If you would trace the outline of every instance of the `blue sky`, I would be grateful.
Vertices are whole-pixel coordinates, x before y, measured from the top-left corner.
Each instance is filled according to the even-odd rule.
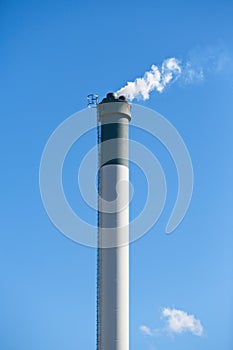
[[[174,57],[186,61],[191,57],[204,65],[205,78],[189,84],[179,81],[167,87],[163,93],[152,92],[149,100],[140,103],[159,112],[171,122],[183,137],[192,159],[195,181],[192,201],[185,219],[172,235],[166,235],[164,230],[174,204],[177,192],[177,175],[171,158],[159,142],[146,134],[132,129],[131,135],[155,153],[165,171],[168,187],[166,206],[157,224],[147,234],[130,246],[130,341],[132,350],[197,350],[231,350],[233,346],[233,270],[232,179],[233,175],[232,154],[232,96],[233,90],[232,67],[233,1],[120,1],[116,2],[102,1],[4,1],[0,3],[1,49],[1,102],[0,106],[2,130],[1,139],[1,223],[0,270],[1,278],[0,301],[0,348],[4,350],[94,349],[96,340],[96,250],[79,245],[64,237],[51,223],[43,207],[38,184],[40,159],[47,140],[56,127],[70,115],[86,107],[86,96],[94,91],[102,98],[109,91],[115,91],[141,75],[154,64],[160,65],[165,58]],[[96,144],[96,136],[93,131],[73,147],[65,165],[64,186],[69,200],[80,215],[87,216],[87,208],[79,206],[76,172],[83,153]],[[186,326],[186,331],[178,333],[161,316],[165,309],[179,310],[200,320],[204,330],[202,336],[196,335]],[[142,174],[132,166],[131,178],[136,187],[135,196],[139,200],[132,203],[132,216],[138,211],[144,198],[144,181]],[[213,62],[220,53],[226,58],[218,70]],[[150,335],[140,330],[141,326],[148,327]],[[90,220],[95,220],[93,212]]]

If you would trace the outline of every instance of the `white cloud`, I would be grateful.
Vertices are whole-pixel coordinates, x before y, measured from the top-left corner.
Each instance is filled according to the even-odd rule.
[[[189,332],[197,336],[202,336],[204,332],[204,329],[200,321],[193,315],[191,315],[184,311],[173,308],[162,308],[162,319],[166,319],[166,326],[164,327],[153,329],[145,325],[141,325],[139,329],[140,329],[143,334],[150,336],[160,336],[163,334],[181,334],[185,332]]]
[[[197,336],[202,336],[203,334],[203,327],[200,321],[201,320],[196,319],[194,315],[190,315],[184,311],[175,309],[167,308],[162,309],[162,314],[163,318],[167,318],[167,329],[169,332],[176,333],[182,333],[188,331]]]
[[[147,335],[152,336],[153,335],[151,329],[148,327],[144,325],[141,325],[140,328],[141,332]]]

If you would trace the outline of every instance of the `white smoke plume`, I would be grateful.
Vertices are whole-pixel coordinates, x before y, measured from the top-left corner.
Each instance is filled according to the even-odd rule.
[[[202,82],[208,74],[218,74],[225,70],[232,71],[232,63],[233,61],[226,49],[221,47],[215,47],[202,49],[200,48],[192,50],[187,55],[185,60],[182,61],[174,57],[163,60],[161,67],[159,67],[153,64],[150,70],[145,73],[143,77],[137,79],[133,82],[128,82],[126,85],[116,92],[117,96],[124,95],[128,100],[141,99],[145,100],[149,99],[150,92],[155,91],[162,93],[166,87],[179,79],[182,86]]]
[[[151,70],[146,72],[142,78],[138,78],[133,82],[128,82],[127,85],[122,88],[116,92],[118,96],[122,95],[126,96],[128,100],[141,99],[145,100],[149,99],[149,95],[153,90],[157,90],[158,92],[162,92],[167,85],[174,81],[181,75],[182,71],[181,65],[179,60],[175,58],[170,58],[165,60],[164,60],[160,70],[157,65],[152,65]]]

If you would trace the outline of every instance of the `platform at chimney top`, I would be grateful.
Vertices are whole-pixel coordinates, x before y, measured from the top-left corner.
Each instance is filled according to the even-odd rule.
[[[97,106],[98,115],[98,119],[102,124],[107,123],[126,123],[125,119],[131,120],[131,105],[127,100],[125,96],[121,96],[117,97],[118,96],[114,93],[110,92],[106,96]]]

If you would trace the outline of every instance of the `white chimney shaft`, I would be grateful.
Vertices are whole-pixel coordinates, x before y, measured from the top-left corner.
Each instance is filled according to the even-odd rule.
[[[99,128],[100,133],[99,142],[99,160],[100,164],[99,175],[99,189],[98,236],[98,286],[97,309],[97,350],[129,350],[129,241],[129,178],[128,155],[128,125],[131,118],[131,106],[123,97],[117,98],[113,94],[109,93],[105,99],[97,106],[100,125]]]

